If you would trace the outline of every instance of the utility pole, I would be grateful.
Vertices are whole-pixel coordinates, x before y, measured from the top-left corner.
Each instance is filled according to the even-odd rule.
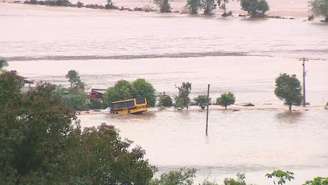
[[[308,58],[304,58],[304,57],[299,60],[302,61],[303,71],[303,107],[306,107],[306,61],[310,61],[309,60]]]
[[[209,110],[209,102],[210,104],[209,99],[210,85],[211,84],[208,84],[207,97],[207,104],[206,119],[206,136],[208,136],[208,124]]]

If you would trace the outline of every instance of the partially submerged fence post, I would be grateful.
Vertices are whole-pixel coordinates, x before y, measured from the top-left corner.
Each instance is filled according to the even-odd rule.
[[[209,109],[209,105],[210,101],[209,103],[209,98],[210,84],[208,84],[207,97],[207,104],[206,119],[206,136],[208,136],[208,123]]]

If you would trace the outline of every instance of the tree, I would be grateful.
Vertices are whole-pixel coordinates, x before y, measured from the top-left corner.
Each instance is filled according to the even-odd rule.
[[[131,83],[127,81],[123,80],[118,81],[113,87],[108,88],[104,96],[105,101],[109,107],[110,105],[111,107],[111,103],[115,101],[124,100],[134,98],[146,98],[147,101],[150,106],[155,106],[156,102],[155,90],[151,84],[145,80],[143,79],[137,79]]]
[[[227,110],[227,108],[229,105],[233,105],[234,104],[236,99],[233,93],[229,92],[225,93],[223,93],[219,98],[218,97],[216,102],[219,106],[220,105],[225,107],[225,110]]]
[[[3,70],[1,69],[8,66],[8,65],[7,61],[5,59],[1,58],[0,59],[0,70]]]
[[[242,9],[242,10],[247,11],[250,16],[253,17],[264,16],[267,11],[269,10],[269,6],[266,0],[241,0],[240,2]]]
[[[288,181],[290,181],[294,179],[294,173],[289,171],[277,170],[274,171],[270,173],[267,173],[265,176],[270,179],[272,179],[273,183],[276,185],[283,185]]]
[[[190,12],[190,14],[194,15],[199,13],[198,12],[198,11],[201,6],[201,4],[200,0],[187,0],[187,6]]]
[[[303,184],[306,185],[328,185],[328,177],[316,177],[312,180],[308,181],[305,181],[307,182]]]
[[[175,171],[171,171],[167,173],[162,174],[159,179],[157,178],[151,181],[150,185],[191,185],[193,184],[196,171],[195,169],[183,169],[185,168]]]
[[[69,70],[65,77],[67,78],[70,83],[70,88],[73,89],[84,89],[84,84],[81,80],[78,72],[74,70],[70,70],[70,72]]]
[[[114,7],[112,0],[107,0],[107,4],[104,6],[108,9],[110,9]]]
[[[138,79],[132,82],[133,93],[133,97],[138,98],[146,98],[148,104],[153,107],[154,105],[155,107],[156,101],[155,90],[151,83],[148,82],[144,79]]]
[[[191,92],[191,83],[189,82],[183,82],[181,86],[176,88],[178,88],[178,96],[175,97],[175,106],[179,109],[189,108],[190,100],[189,96]]]
[[[194,99],[195,103],[199,106],[204,110],[208,103],[209,104],[211,100],[211,99],[206,96],[208,95],[200,95],[195,98]]]
[[[163,107],[171,107],[173,105],[172,98],[168,95],[167,95],[164,93],[163,93],[159,95],[159,101],[158,106]]]
[[[57,86],[54,92],[57,95],[61,97],[66,107],[67,107],[73,110],[78,111],[86,110],[88,107],[88,98],[86,93],[82,90],[74,90],[68,89],[58,86]]]
[[[200,5],[201,7],[204,11],[204,15],[212,15],[213,13],[213,11],[216,7],[215,0],[201,0]]]
[[[159,6],[161,14],[162,13],[166,13],[171,12],[171,7],[169,3],[169,0],[154,0],[155,4]]]
[[[300,82],[296,77],[296,75],[290,75],[283,73],[285,74],[282,74],[277,78],[275,82],[276,86],[275,91],[274,90],[276,96],[280,99],[284,101],[285,104],[289,106],[289,111],[292,111],[292,107],[293,105],[298,106],[302,103],[302,92],[301,94],[302,88]]]
[[[11,73],[0,74],[0,94],[7,94],[12,96],[0,97],[1,101],[5,103],[0,105],[0,174],[1,184],[12,185],[24,185],[28,184],[39,185],[47,184],[52,185],[62,184],[73,185],[106,185],[111,184],[116,185],[120,184],[131,185],[148,185],[153,175],[154,169],[144,157],[145,152],[139,147],[131,147],[132,141],[123,141],[114,127],[103,125],[97,128],[87,128],[82,131],[79,125],[74,121],[76,118],[74,111],[66,107],[61,97],[53,92],[57,89],[54,85],[43,83],[25,93],[20,92],[21,83],[19,78]],[[7,98],[7,103],[1,100]]]
[[[237,175],[237,179],[231,178],[225,178],[224,181],[224,185],[246,185],[246,181],[245,180],[246,178],[244,174],[238,173]]]
[[[325,17],[325,22],[328,22],[328,0],[312,0],[311,3],[312,9],[311,9],[314,14],[318,16],[322,16]]]

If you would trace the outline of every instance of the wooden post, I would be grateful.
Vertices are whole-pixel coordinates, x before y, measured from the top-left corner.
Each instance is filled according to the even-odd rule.
[[[309,60],[306,58],[301,58],[300,61],[304,62],[302,63],[303,69],[303,107],[306,107],[306,69],[305,62]]]
[[[210,85],[211,84],[208,84],[207,97],[207,101],[208,99],[207,103],[206,118],[206,136],[208,136],[208,123],[209,109],[209,102],[210,104],[209,99]]]

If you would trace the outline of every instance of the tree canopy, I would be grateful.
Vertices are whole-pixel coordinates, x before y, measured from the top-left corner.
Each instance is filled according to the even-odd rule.
[[[267,11],[269,10],[269,6],[266,0],[240,0],[240,2],[242,10],[247,11],[248,13],[251,17],[264,16]]]
[[[146,98],[147,101],[150,106],[155,106],[156,100],[155,90],[151,84],[145,80],[143,79],[137,79],[131,83],[125,80],[121,80],[116,83],[113,87],[108,88],[104,96],[105,97],[105,101],[110,107],[112,102],[122,100],[134,98]]]
[[[158,106],[163,107],[171,107],[173,104],[172,98],[168,95],[167,95],[164,93],[163,93],[159,95],[159,99]]]
[[[216,102],[219,106],[220,105],[225,107],[226,110],[229,105],[233,105],[234,104],[236,99],[233,93],[229,92],[225,92],[227,93],[223,93],[219,98],[218,97]]]
[[[208,98],[207,95],[200,95],[196,97],[195,96],[194,100],[196,104],[197,105],[201,107],[201,109],[205,109],[206,106],[208,106],[206,105],[210,103],[211,99],[212,98]]]
[[[178,89],[178,96],[175,97],[175,104],[176,108],[181,109],[187,108],[188,109],[190,103],[190,99],[189,96],[191,92],[191,83],[189,82],[184,82],[180,85],[182,86],[177,87]]]
[[[144,157],[145,152],[139,147],[131,148],[131,141],[125,141],[121,139],[116,129],[112,126],[102,125],[97,128],[85,128],[83,131],[76,120],[75,112],[64,104],[62,98],[54,93],[56,87],[50,84],[44,83],[39,84],[25,93],[21,92],[22,83],[20,78],[13,73],[6,72],[0,75],[0,160],[0,174],[1,184],[12,185],[42,185],[46,184],[53,185],[63,184],[72,185],[118,185],[122,184],[131,185],[148,185],[153,175],[154,169]]]
[[[70,70],[70,72],[69,70],[65,77],[67,78],[70,83],[70,88],[73,89],[84,89],[84,85],[85,86],[83,82],[81,81],[80,76],[78,72],[74,70]]]
[[[302,103],[302,89],[300,81],[296,78],[296,75],[289,75],[285,73],[283,74],[282,74],[276,79],[275,84],[276,87],[274,92],[276,96],[280,99],[284,101],[285,104],[289,106],[289,110],[291,111],[293,105],[298,106]]]

